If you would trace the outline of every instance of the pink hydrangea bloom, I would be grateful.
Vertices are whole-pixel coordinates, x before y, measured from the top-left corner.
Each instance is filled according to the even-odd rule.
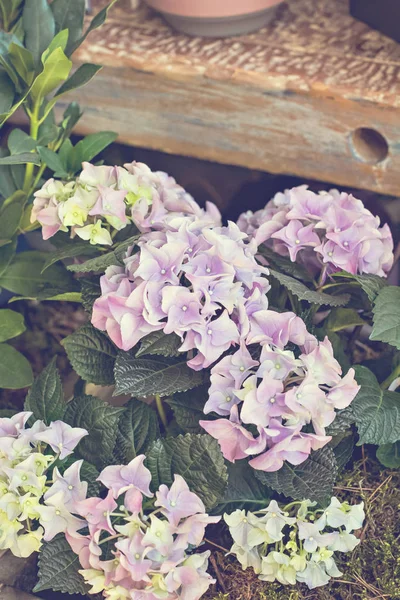
[[[369,273],[384,277],[388,274],[393,263],[393,239],[388,225],[380,226],[379,218],[366,209],[361,201],[346,193],[340,193],[336,190],[316,194],[303,185],[276,195],[263,209],[253,213],[249,211],[241,215],[238,220],[239,228],[250,235],[258,245],[265,243],[281,255],[289,256],[292,261],[298,261],[315,273],[323,268],[326,275],[341,270],[356,274]]]

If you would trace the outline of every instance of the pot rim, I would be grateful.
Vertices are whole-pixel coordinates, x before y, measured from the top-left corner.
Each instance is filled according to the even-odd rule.
[[[280,4],[283,0],[203,0],[199,2],[196,0],[146,0],[147,4],[159,12],[178,16],[200,18],[211,18],[230,17],[250,14],[256,12],[264,11],[266,9]]]

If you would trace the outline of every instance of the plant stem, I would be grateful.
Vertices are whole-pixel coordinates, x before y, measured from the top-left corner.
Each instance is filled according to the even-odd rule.
[[[166,415],[162,401],[160,395],[156,394],[155,397],[157,410],[161,421],[164,426],[164,428],[167,428],[168,423]]]
[[[388,389],[391,383],[400,376],[400,363],[389,376],[388,378],[387,378],[382,382],[380,387],[385,390]]]
[[[30,119],[30,135],[34,140],[38,140],[39,122],[40,103],[36,100]],[[23,192],[28,193],[31,188],[34,171],[34,164],[29,162],[26,166],[24,182],[23,187]]]
[[[226,553],[230,552],[229,551],[229,550],[221,546],[206,538],[203,538],[203,540],[204,542],[216,547],[217,548],[221,550]]]

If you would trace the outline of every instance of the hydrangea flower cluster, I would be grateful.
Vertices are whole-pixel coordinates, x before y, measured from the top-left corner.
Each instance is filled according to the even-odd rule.
[[[268,302],[265,293],[269,288],[265,267],[258,264],[255,258],[256,244],[247,242],[247,237],[231,222],[225,227],[209,226],[208,219],[195,216],[182,215],[176,216],[163,226],[163,230],[143,233],[138,240],[139,251],[125,258],[125,267],[109,267],[101,280],[101,297],[94,302],[92,324],[100,330],[105,330],[116,345],[123,350],[129,350],[148,334],[162,329],[166,334],[176,333],[183,342],[180,351],[198,351],[188,363],[191,368],[198,370],[209,366],[247,334],[249,326],[249,315],[257,308],[267,307]]]
[[[238,510],[224,517],[234,541],[231,551],[245,569],[252,567],[261,580],[271,582],[277,581],[284,585],[293,585],[297,582],[303,582],[311,589],[326,585],[332,577],[338,577],[342,575],[335,562],[335,552],[351,552],[361,542],[352,532],[362,527],[365,516],[363,503],[351,506],[346,502],[342,503],[334,496],[326,510],[309,510],[316,505],[308,500],[293,503],[281,509],[275,500],[271,501],[268,507],[255,513]],[[293,508],[298,507],[293,514]]]
[[[25,426],[32,412],[21,412],[10,418],[0,418],[0,550],[10,549],[13,554],[19,557],[26,557],[41,548],[42,540],[47,541],[68,528],[72,530],[82,527],[82,521],[71,514],[69,505],[65,498],[65,491],[77,498],[83,499],[86,495],[87,483],[80,482],[79,475],[82,461],[74,462],[62,475],[54,463],[59,463],[71,454],[81,438],[87,435],[87,431],[80,428],[74,428],[61,421],[56,421],[47,426],[41,421],[36,421],[32,427]]]
[[[220,223],[220,214],[214,205],[209,204],[206,211],[200,208],[190,195],[171,177],[162,172],[152,172],[145,164],[136,162],[125,164],[124,167],[96,166],[85,162],[82,171],[75,181],[67,182],[52,179],[48,180],[40,190],[36,192],[30,222],[38,221],[41,225],[43,238],[48,239],[60,231],[70,231],[72,238],[76,235],[92,244],[111,245],[114,233],[132,223],[141,231],[164,228],[164,224],[183,213],[196,216],[210,223]]]
[[[316,194],[303,185],[276,195],[263,209],[254,213],[250,211],[243,213],[238,220],[239,228],[253,237],[258,245],[266,242],[278,253],[303,264],[315,274],[323,269],[324,276],[342,270],[355,274],[369,273],[385,277],[393,264],[393,239],[387,223],[380,228],[380,220],[367,209],[362,202],[351,195],[333,190]]]
[[[190,491],[183,478],[177,474],[171,487],[161,484],[153,502],[150,489],[151,473],[143,464],[145,455],[139,455],[126,466],[107,466],[100,474],[99,479],[108,490],[106,498],[89,498],[82,500],[67,496],[74,512],[84,519],[86,528],[84,533],[67,530],[66,537],[73,550],[79,557],[82,568],[80,572],[91,588],[90,594],[103,593],[104,597],[116,600],[174,600],[180,598],[187,600],[199,600],[214,581],[207,572],[209,551],[192,554],[187,553],[202,543],[206,526],[219,521],[221,517],[211,517],[206,514],[204,504],[198,496]]]
[[[311,451],[321,448],[331,440],[324,429],[332,423],[336,416],[335,410],[347,407],[360,389],[354,378],[354,369],[350,369],[343,379],[341,367],[334,357],[331,343],[327,337],[322,343],[308,332],[303,321],[292,312],[279,313],[269,310],[258,310],[251,315],[249,333],[246,340],[247,345],[260,344],[262,349],[258,360],[254,359],[244,343],[235,354],[224,356],[211,370],[211,386],[209,390],[209,398],[204,409],[205,413],[216,413],[224,418],[199,421],[203,428],[218,441],[226,460],[233,461],[256,455],[248,463],[255,469],[269,472],[279,470],[285,460],[296,466],[306,460]],[[303,428],[311,424],[314,432],[304,432]],[[294,353],[293,345],[298,346],[301,352]],[[257,428],[258,436],[252,435]]]

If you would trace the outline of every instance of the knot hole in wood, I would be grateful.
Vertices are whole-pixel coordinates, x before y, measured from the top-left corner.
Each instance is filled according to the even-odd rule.
[[[353,131],[350,136],[350,145],[353,152],[358,159],[369,164],[377,164],[385,160],[389,153],[389,144],[383,135],[378,131],[372,128],[360,127]]]

